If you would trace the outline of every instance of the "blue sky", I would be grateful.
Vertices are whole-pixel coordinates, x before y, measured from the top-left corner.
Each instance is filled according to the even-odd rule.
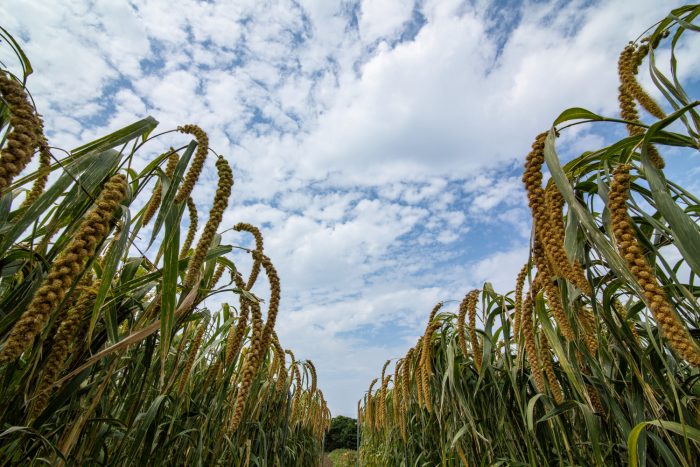
[[[501,291],[511,290],[514,277],[527,256],[529,215],[520,181],[521,163],[535,135],[546,128],[567,107],[585,107],[605,115],[616,116],[616,61],[623,46],[681,2],[651,0],[502,2],[438,0],[216,2],[148,0],[118,2],[110,0],[35,1],[7,0],[0,7],[3,25],[23,43],[36,71],[28,83],[44,116],[52,144],[69,149],[150,114],[160,121],[161,131],[186,123],[197,123],[209,133],[212,147],[232,161],[236,184],[221,230],[243,221],[263,226],[267,253],[278,267],[284,292],[278,328],[282,344],[316,363],[321,384],[334,414],[353,415],[357,400],[386,359],[402,356],[421,333],[430,310],[438,300],[460,300],[467,291],[489,280]],[[563,134],[559,143],[564,156],[600,147],[614,130],[580,127]],[[671,175],[697,191],[697,157],[669,163]],[[699,77],[700,57],[690,52],[694,38],[680,49],[681,78]],[[185,135],[175,135],[144,148],[142,165],[171,144],[187,143]],[[215,184],[203,182],[194,193],[201,214],[209,210]],[[243,245],[249,240],[234,231],[225,233],[224,242]],[[202,177],[213,181],[212,162]],[[245,272],[248,259],[235,256]]]

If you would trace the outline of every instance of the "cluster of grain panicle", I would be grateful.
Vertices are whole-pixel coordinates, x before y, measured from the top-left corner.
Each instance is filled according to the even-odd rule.
[[[242,370],[242,380],[234,406],[234,411],[229,429],[231,431],[235,431],[241,421],[245,405],[248,399],[248,392],[254,376],[258,370],[260,362],[268,349],[275,325],[279,306],[281,292],[280,283],[277,273],[269,258],[257,250],[253,252],[254,258],[260,262],[267,275],[270,286],[270,298],[265,326],[253,334],[253,341],[250,355]],[[256,321],[255,317],[259,314],[259,304],[252,303],[254,327]]]
[[[689,334],[686,327],[677,315],[670,303],[663,289],[659,286],[653,269],[649,264],[639,243],[631,220],[627,211],[631,176],[630,172],[631,166],[627,164],[622,164],[615,169],[610,189],[608,206],[611,215],[614,237],[620,252],[642,290],[646,301],[656,320],[673,349],[683,358],[695,366],[700,366],[700,350]]]
[[[538,271],[542,276],[543,284],[546,290],[551,310],[555,317],[562,333],[571,342],[574,338],[574,332],[564,311],[556,285],[553,283],[554,277],[553,271],[570,271],[570,265],[563,249],[563,239],[553,232],[557,229],[552,227],[552,213],[547,205],[544,189],[542,187],[542,166],[544,162],[544,151],[545,141],[548,133],[544,132],[537,136],[530,152],[526,157],[525,168],[522,179],[528,195],[528,203],[532,212],[534,236],[533,259]]]
[[[53,263],[44,282],[35,295],[20,319],[14,325],[0,353],[0,363],[5,363],[15,359],[30,346],[35,336],[39,333],[49,317],[58,307],[79,276],[83,273],[86,264],[95,254],[97,248],[109,231],[111,219],[125,196],[127,189],[126,176],[117,173],[104,186],[92,209],[86,214],[76,233],[66,248],[62,250]]]
[[[44,370],[36,391],[36,397],[31,404],[28,417],[30,422],[40,415],[46,407],[50,394],[51,386],[62,369],[73,342],[78,338],[77,334],[81,324],[83,316],[93,304],[99,288],[99,282],[77,287],[73,295],[78,295],[77,299],[67,312],[65,317],[61,322],[56,332]]]

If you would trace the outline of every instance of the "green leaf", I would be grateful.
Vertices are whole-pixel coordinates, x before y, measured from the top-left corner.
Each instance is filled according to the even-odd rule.
[[[642,148],[642,164],[646,178],[651,188],[652,196],[659,211],[668,222],[674,237],[675,245],[695,274],[700,274],[700,231],[697,225],[672,198],[663,173],[653,165],[649,157],[648,152],[649,139],[657,132],[677,119],[690,108],[700,105],[700,101],[696,101],[672,114],[665,119],[658,122],[651,126],[644,137]]]
[[[184,175],[185,170],[194,151],[197,145],[196,141],[192,141],[188,146],[178,163],[172,178],[166,188],[165,177],[161,178],[164,193],[159,211],[154,224],[149,245],[152,245],[158,234],[163,224],[166,213],[170,212],[171,207],[174,203],[175,197]]]
[[[574,107],[576,108],[570,108],[562,112],[553,123],[553,126],[559,125],[561,123],[572,120],[587,120],[600,121],[604,118],[596,114],[583,108]]]
[[[163,279],[161,293],[161,383],[164,378],[165,364],[170,348],[170,342],[172,331],[174,324],[174,315],[176,307],[177,283],[179,272],[178,253],[179,255],[179,233],[180,231],[178,209],[177,205],[171,205],[165,220],[165,237],[163,241],[164,249]]]
[[[149,133],[158,125],[158,121],[151,116],[129,125],[108,135],[76,148],[71,151],[71,155],[75,157],[81,157],[87,154],[99,152],[114,148],[124,144],[136,138]]]
[[[633,428],[628,437],[627,443],[629,463],[631,467],[637,467],[638,461],[637,445],[639,437],[644,429],[649,426],[654,426],[671,431],[696,442],[700,444],[700,429],[692,427],[687,425],[669,421],[661,420],[653,420],[639,423]]]
[[[108,293],[112,287],[112,279],[115,275],[118,263],[126,248],[131,221],[130,214],[128,209],[123,209],[122,226],[119,236],[116,240],[114,246],[104,260],[104,265],[99,289],[94,304],[87,337],[88,342],[92,342],[92,333],[98,317],[100,308],[101,308]]]
[[[0,26],[0,29],[2,32],[1,36],[3,37],[11,43],[13,49],[20,60],[23,66],[24,76],[25,79],[34,72],[30,62],[28,58],[14,38],[7,30]]]

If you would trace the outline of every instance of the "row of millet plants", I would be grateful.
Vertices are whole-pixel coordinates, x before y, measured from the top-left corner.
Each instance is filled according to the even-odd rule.
[[[166,137],[176,140],[172,131],[152,135],[158,123],[150,117],[68,152],[52,147],[45,136],[43,121],[25,86],[32,67],[19,45],[3,28],[2,45],[15,51],[22,73],[0,70],[0,433],[0,465],[27,465],[45,462],[60,465],[315,465],[320,461],[324,433],[331,417],[311,361],[298,361],[291,351],[283,348],[275,331],[281,292],[280,280],[271,259],[265,254],[261,232],[249,223],[221,224],[233,187],[233,172],[225,156],[217,156],[215,163],[218,180],[208,217],[197,240],[199,216],[192,196],[211,151],[206,133],[194,124],[179,126],[176,132],[194,137],[190,143],[152,157],[152,148]],[[223,226],[253,237],[255,246],[246,249],[253,263],[246,278],[229,257],[234,246],[223,243],[218,232]],[[252,289],[260,277],[270,295],[263,300]],[[216,295],[222,306],[211,311],[204,305]],[[21,175],[38,153],[37,170]],[[139,162],[151,158],[151,162],[139,168]]]
[[[554,123],[552,129],[537,136],[525,161],[523,180],[532,216],[532,236],[529,259],[515,279],[515,292],[499,295],[489,284],[468,293],[456,311],[442,311],[440,303],[431,311],[425,331],[414,347],[395,362],[393,374],[387,372],[390,360],[359,403],[362,465],[696,465],[700,456],[700,287],[695,283],[700,272],[700,202],[693,194],[665,178],[662,151],[677,157],[696,157],[700,144],[700,116],[695,109],[700,101],[690,99],[678,80],[676,51],[684,34],[700,32],[695,19],[700,13],[699,5],[677,8],[621,53],[618,65],[620,118],[604,118],[582,108],[567,109]],[[554,144],[560,132],[571,126],[591,122],[625,126],[629,135],[607,147],[585,153],[562,166]],[[639,67],[647,58],[651,78],[672,111],[667,115],[638,82]],[[664,43],[671,58],[670,77],[657,68],[655,51]],[[640,120],[640,107],[655,120],[645,123]],[[552,176],[544,183],[543,164]]]

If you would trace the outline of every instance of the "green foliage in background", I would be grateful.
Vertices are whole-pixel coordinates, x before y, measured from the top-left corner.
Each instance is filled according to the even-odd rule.
[[[330,427],[325,436],[325,450],[328,452],[335,450],[344,448],[353,450],[357,448],[357,420],[349,417],[342,416],[338,416],[331,419]]]

